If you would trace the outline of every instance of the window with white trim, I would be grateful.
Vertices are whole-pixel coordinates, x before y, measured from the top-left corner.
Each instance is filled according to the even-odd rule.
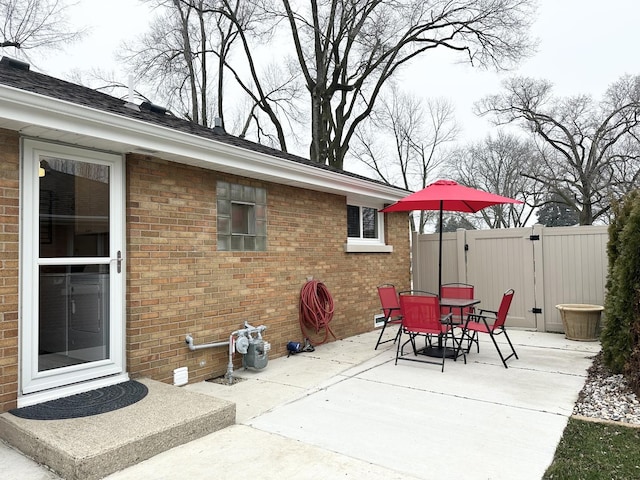
[[[354,202],[347,203],[347,244],[344,251],[351,252],[391,252],[393,247],[385,245],[384,232],[384,216],[375,205],[357,204]]]
[[[378,217],[378,210],[371,207],[351,205],[347,205],[348,238],[363,240],[376,240],[379,238]]]

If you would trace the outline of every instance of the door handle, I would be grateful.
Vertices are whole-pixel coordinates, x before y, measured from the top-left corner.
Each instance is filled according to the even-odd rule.
[[[117,273],[121,273],[122,266],[122,255],[121,251],[118,251],[117,254],[117,260],[116,258],[117,266]]]

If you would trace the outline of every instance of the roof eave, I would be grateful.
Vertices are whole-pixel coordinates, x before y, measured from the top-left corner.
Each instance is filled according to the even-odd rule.
[[[357,199],[370,200],[376,199],[388,203],[394,202],[407,195],[407,191],[398,188],[277,157],[124,116],[3,85],[0,85],[0,127],[16,129],[25,135],[122,153],[141,153],[181,163],[292,186],[342,195]]]

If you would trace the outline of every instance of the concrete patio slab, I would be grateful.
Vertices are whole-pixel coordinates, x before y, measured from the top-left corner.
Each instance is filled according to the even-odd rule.
[[[508,360],[509,368],[504,369],[492,344],[482,338],[479,354],[473,350],[467,357],[468,363],[447,361],[443,374],[437,365],[403,362],[394,365],[395,346],[389,343],[374,351],[377,331],[320,346],[313,352],[273,359],[263,371],[239,370],[234,373],[243,380],[230,386],[205,381],[176,390],[195,392],[237,404],[236,424],[162,453],[106,477],[110,480],[201,478],[232,479],[252,477],[278,479],[290,476],[303,479],[365,478],[374,479],[428,479],[446,476],[469,479],[540,479],[550,462],[593,358],[600,348],[599,343],[567,341],[563,335],[520,331],[509,332],[520,358]],[[32,462],[26,461],[34,475],[48,473]],[[48,480],[56,477],[16,477]]]
[[[585,372],[591,363],[590,352],[566,350],[564,357],[551,349],[555,362],[536,364],[535,358],[544,354],[539,347],[520,346],[516,346],[522,361],[514,360],[506,370],[498,360],[492,364],[479,356],[465,365],[460,361],[447,363],[443,374],[437,366],[408,362],[372,362],[371,368],[365,363],[357,368],[345,371],[340,382],[328,383],[314,394],[262,415],[247,423],[252,427],[291,438],[421,478],[435,478],[440,475],[456,478],[501,479],[540,479],[549,464],[585,378]],[[494,354],[487,345],[481,345],[481,350]]]

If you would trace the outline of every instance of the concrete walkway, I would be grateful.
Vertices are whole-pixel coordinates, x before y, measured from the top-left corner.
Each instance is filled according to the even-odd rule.
[[[563,335],[517,331],[510,332],[520,359],[510,359],[508,370],[503,367],[492,344],[481,338],[480,353],[471,352],[467,363],[448,361],[442,374],[438,365],[404,362],[394,365],[395,347],[389,343],[374,351],[377,331],[316,347],[316,351],[272,360],[263,371],[236,371],[243,380],[230,386],[204,382],[181,388],[236,402],[236,424],[160,454],[105,478],[110,480],[206,478],[217,479],[257,478],[268,479],[294,478],[299,479],[426,479],[439,478],[539,480],[552,460],[557,445],[599,344],[566,340]],[[59,479],[56,475],[0,443],[0,477],[32,480]]]

